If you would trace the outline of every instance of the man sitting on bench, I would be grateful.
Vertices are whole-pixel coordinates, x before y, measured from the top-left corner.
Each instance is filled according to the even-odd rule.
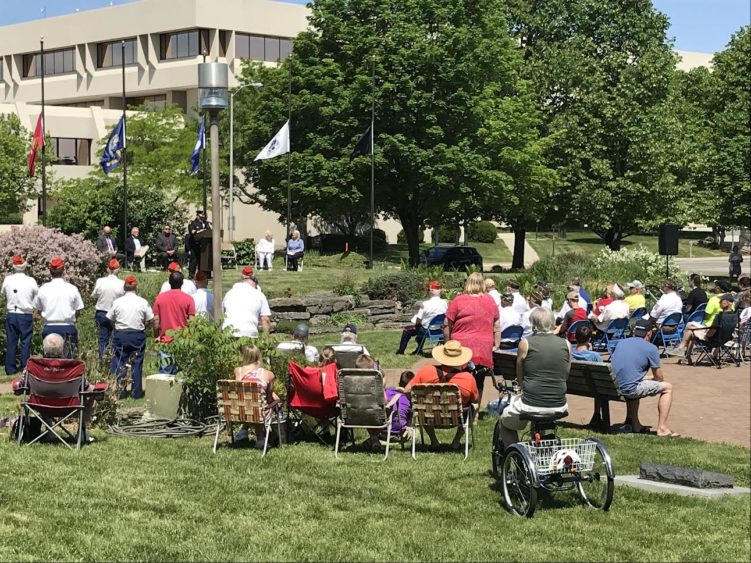
[[[501,435],[505,447],[518,441],[518,432],[526,427],[528,421],[520,418],[524,414],[549,415],[556,418],[567,413],[566,387],[571,361],[570,342],[555,335],[555,318],[553,312],[547,308],[538,307],[533,310],[529,318],[534,334],[527,338],[523,338],[519,343],[516,364],[516,376],[523,393],[513,397],[501,416]]]

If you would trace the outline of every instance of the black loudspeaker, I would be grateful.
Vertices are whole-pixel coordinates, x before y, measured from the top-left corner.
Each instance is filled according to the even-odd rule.
[[[679,226],[675,224],[659,224],[659,254],[662,255],[673,256],[678,254],[678,240]]]

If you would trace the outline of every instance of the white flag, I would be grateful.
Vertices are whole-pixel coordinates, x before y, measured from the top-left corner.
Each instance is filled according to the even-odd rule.
[[[259,153],[254,160],[260,160],[267,159],[282,155],[290,152],[290,145],[289,122],[288,120],[271,140]]]

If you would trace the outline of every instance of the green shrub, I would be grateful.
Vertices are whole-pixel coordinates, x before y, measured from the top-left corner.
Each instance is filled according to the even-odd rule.
[[[458,225],[442,225],[437,228],[434,228],[432,232],[431,239],[434,244],[437,243],[456,244],[460,241],[461,231]]]
[[[319,267],[349,269],[364,269],[367,258],[361,254],[355,252],[351,252],[329,255],[323,255],[315,251],[306,252],[305,259],[305,265]]]
[[[328,324],[335,327],[342,327],[348,324],[353,324],[358,327],[361,327],[368,321],[365,315],[358,313],[346,312],[333,313],[329,318]]]
[[[469,241],[474,242],[492,243],[496,241],[498,235],[496,226],[492,223],[488,221],[480,221],[470,225],[469,232]]]
[[[255,244],[253,238],[236,241],[232,241],[237,255],[237,263],[244,265],[253,265],[255,262]]]
[[[419,268],[400,271],[370,278],[362,287],[362,292],[368,295],[369,299],[393,299],[405,303],[412,303],[426,299],[426,286],[432,279],[441,282],[443,289],[443,297],[449,299],[462,291],[466,277],[466,273],[454,272],[444,272],[441,267]]]
[[[397,235],[397,243],[402,245],[407,244],[406,236],[404,230],[400,230]],[[418,235],[420,245],[421,244],[425,243],[424,230],[420,229]]]
[[[357,279],[353,273],[348,270],[343,273],[339,278],[333,288],[334,293],[341,296],[346,295],[358,295]]]

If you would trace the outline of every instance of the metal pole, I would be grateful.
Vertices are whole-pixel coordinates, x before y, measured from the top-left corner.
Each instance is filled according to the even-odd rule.
[[[220,224],[221,205],[219,181],[219,137],[218,114],[217,110],[210,110],[210,139],[211,161],[211,191],[212,213],[212,263],[214,303],[214,318],[219,319],[222,314],[222,282]]]
[[[122,157],[123,169],[123,219],[122,248],[124,252],[127,235],[127,154],[126,98],[125,75],[125,41],[123,40],[121,44],[122,54],[121,60],[122,76],[122,96],[123,118],[123,153]]]
[[[375,155],[374,138],[374,124],[375,102],[375,56],[372,57],[372,85],[371,108],[371,125],[370,129],[371,133],[371,191],[370,195],[371,215],[371,224],[369,246],[369,268],[373,268],[374,264],[373,243],[373,238],[375,226],[375,207],[374,184]]]
[[[291,220],[291,196],[292,192],[291,187],[291,145],[290,150],[287,155],[287,162],[288,166],[287,175],[287,211],[285,231],[285,242],[291,234],[289,233]],[[291,109],[292,83],[292,68],[291,53],[290,55],[289,61],[288,100],[288,120],[290,144],[291,144],[291,132],[292,128],[291,119],[292,114]]]
[[[203,181],[202,194],[202,207],[204,212],[207,213],[208,206],[207,202],[208,202],[207,175],[206,177],[206,156],[205,145],[202,151],[202,177]],[[204,140],[205,138],[205,131],[204,133]],[[204,119],[205,117],[205,111],[204,113]],[[212,220],[214,219],[212,214]],[[212,150],[213,152],[213,145]]]
[[[46,140],[45,136],[46,132],[45,101],[44,76],[46,71],[45,66],[44,37],[40,37],[41,77],[41,94],[42,116],[42,133],[43,137],[42,150],[42,192],[41,205],[42,225],[46,227],[47,215],[47,201],[46,178]]]
[[[234,96],[236,92],[230,94],[230,144],[229,167],[229,218],[228,222],[229,240],[233,242],[234,228],[234,146]]]

